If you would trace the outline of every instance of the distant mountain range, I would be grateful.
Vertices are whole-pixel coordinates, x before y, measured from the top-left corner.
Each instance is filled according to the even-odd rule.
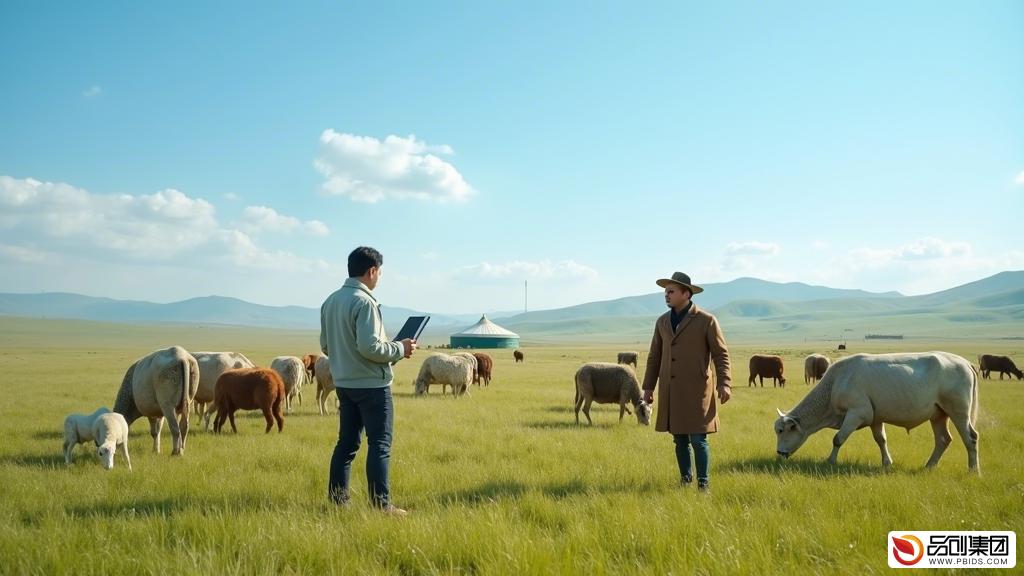
[[[865,333],[991,334],[1000,337],[1024,337],[1024,271],[1012,271],[929,295],[905,296],[895,292],[878,293],[813,286],[801,283],[777,283],[745,277],[728,282],[704,285],[705,292],[695,297],[695,304],[716,313],[727,333],[754,337],[771,335],[857,337]],[[95,320],[113,322],[215,324],[302,329],[319,329],[319,309],[296,306],[266,306],[221,296],[200,297],[168,304],[100,298],[67,293],[44,293],[36,294],[0,294],[0,315]],[[653,318],[665,311],[663,296],[659,292],[562,308],[511,315],[496,313],[488,316],[527,339],[551,340],[570,336],[593,340],[649,339]],[[444,315],[434,314],[424,337],[439,339],[478,320],[477,314]],[[407,316],[423,313],[405,308],[384,306],[382,310],[389,332],[397,329]]]

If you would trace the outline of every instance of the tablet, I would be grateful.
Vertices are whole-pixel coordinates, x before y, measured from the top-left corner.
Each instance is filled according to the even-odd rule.
[[[393,340],[400,341],[408,338],[418,340],[421,334],[429,320],[430,316],[412,316],[407,319],[404,325]]]

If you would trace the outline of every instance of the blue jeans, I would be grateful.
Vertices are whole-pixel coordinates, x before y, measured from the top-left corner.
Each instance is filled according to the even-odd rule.
[[[681,476],[692,478],[691,467],[690,447],[692,445],[697,471],[698,480],[708,481],[709,475],[710,452],[706,434],[674,434],[676,458]]]
[[[366,474],[371,503],[378,508],[389,505],[389,466],[393,424],[393,404],[391,390],[389,386],[369,389],[336,388],[340,404],[340,416],[339,437],[331,459],[328,489],[329,499],[338,504],[348,503],[351,466],[361,443],[362,431],[366,431],[368,446]]]

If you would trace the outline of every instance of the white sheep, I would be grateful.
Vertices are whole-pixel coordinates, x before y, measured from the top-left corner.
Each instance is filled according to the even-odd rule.
[[[127,445],[128,431],[128,425],[122,414],[110,412],[109,408],[103,407],[88,415],[78,414],[72,414],[66,417],[64,424],[64,441],[63,448],[66,465],[71,465],[73,450],[79,444],[92,441],[97,445],[97,454],[101,459],[105,469],[112,469],[114,455],[118,444],[123,445],[124,455],[130,471],[131,467]]]
[[[435,384],[442,385],[443,393],[445,386],[451,385],[455,397],[468,393],[476,367],[476,359],[470,355],[459,354],[455,355],[437,354],[425,358],[415,382],[415,394],[421,395],[426,393],[430,385]]]
[[[307,376],[306,370],[302,360],[294,356],[278,356],[271,361],[271,368],[280,375],[285,387],[286,412],[291,413],[293,399],[297,397],[301,406],[301,388]]]

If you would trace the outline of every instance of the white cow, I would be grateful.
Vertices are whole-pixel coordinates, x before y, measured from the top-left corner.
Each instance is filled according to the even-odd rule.
[[[204,429],[209,431],[210,421],[215,412],[213,405],[215,386],[220,375],[230,369],[255,368],[255,364],[242,354],[235,352],[195,352],[191,354],[198,363],[200,373],[199,384],[194,399],[197,415],[203,419]]]
[[[200,380],[198,362],[181,346],[173,346],[166,349],[158,350],[138,360],[130,366],[124,377],[114,405],[114,411],[123,415],[129,427],[136,419],[144,416],[149,419],[154,451],[160,453],[160,435],[165,417],[173,437],[173,455],[181,455],[185,447],[189,425],[189,411],[191,402],[196,393]],[[177,415],[181,420],[175,421]]]
[[[971,364],[960,356],[944,352],[869,355],[859,354],[839,360],[828,369],[822,379],[794,409],[787,413],[780,411],[774,425],[778,455],[789,458],[810,435],[826,427],[838,430],[833,439],[833,447],[828,463],[835,464],[840,447],[855,430],[870,426],[881,453],[883,467],[888,467],[893,462],[887,448],[884,424],[889,423],[909,430],[927,421],[931,422],[935,440],[934,450],[926,466],[934,467],[952,440],[946,422],[951,419],[967,449],[969,470],[979,471],[977,419],[978,405],[977,375]]]
[[[300,406],[302,401],[301,394],[301,389],[307,375],[303,361],[297,357],[293,356],[278,356],[273,359],[270,367],[280,375],[285,387],[286,412],[291,412],[293,399],[297,396]]]
[[[330,368],[330,362],[328,356],[320,356],[316,359],[314,372],[317,383],[317,401],[321,415],[326,414],[325,404],[328,397],[331,392],[337,394]]]

